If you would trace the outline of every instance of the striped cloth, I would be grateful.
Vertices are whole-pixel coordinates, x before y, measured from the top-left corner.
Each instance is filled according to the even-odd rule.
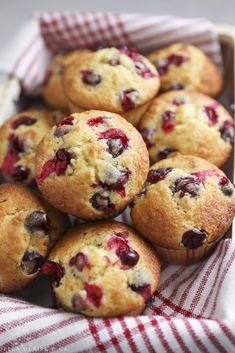
[[[235,244],[229,240],[223,240],[211,257],[202,263],[187,267],[162,264],[161,283],[142,316],[108,319],[91,319],[52,308],[55,303],[47,282],[40,280],[15,297],[0,295],[0,353],[7,352],[111,352],[123,353],[134,352],[179,352],[230,353],[235,351],[235,302],[234,298],[235,288],[234,274],[235,270]],[[8,72],[19,78],[28,92],[34,93],[42,82],[49,62],[53,53],[70,50],[78,47],[104,45],[132,45],[144,53],[178,41],[197,45],[216,62],[220,65],[221,59],[218,41],[212,24],[204,19],[183,19],[167,16],[151,16],[136,14],[53,12],[49,13],[37,14],[25,25],[7,49],[0,52],[0,72]],[[127,211],[117,219],[130,223],[129,215]]]
[[[95,47],[101,45],[112,45],[117,46],[128,45],[136,47],[141,53],[146,53],[152,50],[161,48],[175,42],[181,42],[194,44],[200,48],[214,60],[217,64],[221,65],[221,58],[218,40],[212,23],[204,19],[185,19],[168,16],[154,16],[138,14],[125,14],[94,12],[54,12],[50,13],[36,14],[33,17],[21,30],[8,48],[0,53],[0,71],[3,70],[10,72],[21,79],[27,91],[31,92],[35,91],[42,82],[44,78],[47,67],[51,59],[51,52],[56,53],[70,50],[81,47]]]

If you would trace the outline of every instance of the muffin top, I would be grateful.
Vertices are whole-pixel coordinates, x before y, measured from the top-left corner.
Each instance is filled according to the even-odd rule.
[[[45,101],[52,107],[64,110],[68,108],[67,100],[62,89],[61,80],[65,67],[73,61],[77,57],[81,57],[90,51],[88,50],[82,49],[84,50],[79,50],[73,51],[65,55],[60,54],[55,56],[47,72],[45,82],[42,88],[42,95]]]
[[[37,183],[45,198],[56,207],[63,211],[85,219],[103,218],[120,212],[138,193],[141,189],[148,173],[149,161],[147,149],[141,136],[135,128],[119,115],[102,111],[88,111],[78,114],[73,114],[65,118],[55,126],[51,130],[43,139],[37,149],[36,157]]]
[[[234,137],[233,119],[223,106],[213,99],[200,93],[179,90],[177,91],[172,91],[162,94],[152,101],[148,109],[142,118],[138,127],[145,141],[149,151],[151,163],[153,163],[161,159],[165,158],[172,153],[178,152],[185,155],[194,155],[208,160],[219,167],[227,160],[231,153]]]
[[[92,109],[105,110],[117,113],[127,112],[146,103],[154,97],[158,91],[159,87],[159,77],[156,69],[147,59],[129,48],[115,49],[117,48],[106,48],[87,54],[85,60],[78,58],[66,67],[63,75],[62,82],[65,94],[70,102],[79,107],[87,109]]]
[[[55,246],[49,256],[49,262],[45,263],[42,269],[43,274],[53,275],[54,279],[53,286],[57,297],[62,305],[69,310],[82,313],[89,316],[108,317],[123,315],[134,315],[142,312],[146,302],[154,292],[159,281],[160,269],[160,265],[158,260],[151,247],[140,238],[134,230],[121,223],[110,221],[83,225],[70,231]]]
[[[7,179],[16,182],[22,182],[29,185],[33,180],[35,176],[34,165],[34,156],[36,147],[44,135],[49,131],[53,124],[50,111],[39,109],[31,109],[20,113],[12,117],[3,124],[0,128],[0,163],[2,172]]]
[[[150,169],[145,187],[140,195],[135,200],[131,213],[134,227],[153,243],[158,246],[173,249],[180,249],[185,248],[191,250],[212,242],[216,240],[224,234],[230,226],[235,214],[235,199],[234,186],[228,179],[221,170],[207,161],[196,157],[178,155],[155,163]]]
[[[161,90],[166,91],[174,89],[184,89],[195,90],[213,97],[216,97],[221,91],[223,83],[223,79],[221,73],[218,68],[209,57],[205,55],[202,51],[194,46],[186,44],[179,43],[177,44],[173,44],[166,48],[152,52],[148,55],[148,59],[156,66],[161,78]]]
[[[50,248],[63,233],[68,226],[68,221],[67,217],[54,209],[45,202],[40,199],[37,195],[28,189],[20,185],[12,184],[1,184],[0,187],[0,274],[0,292],[8,293],[24,287],[28,283],[34,279],[38,272],[48,253]]]

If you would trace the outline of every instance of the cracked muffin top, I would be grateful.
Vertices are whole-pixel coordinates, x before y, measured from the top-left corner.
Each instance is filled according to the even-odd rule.
[[[0,127],[0,164],[2,173],[7,180],[15,182],[21,182],[25,184],[30,184],[34,181],[35,175],[35,171],[34,160],[36,147],[42,138],[50,129],[54,124],[52,119],[51,112],[43,109],[30,109],[13,116]]]
[[[67,213],[86,219],[99,219],[120,213],[133,199],[140,191],[148,173],[149,161],[147,149],[141,136],[135,128],[119,115],[102,111],[88,111],[78,114],[73,114],[60,121],[43,139],[37,148],[36,157],[37,184],[44,197],[57,208]]]
[[[145,187],[140,195],[135,200],[131,211],[131,215],[135,228],[150,241],[156,245],[164,248],[175,249],[196,249],[204,245],[215,241],[223,235],[228,229],[232,222],[235,212],[235,197],[234,186],[220,169],[207,161],[197,157],[178,155],[158,162],[153,165],[149,171]]]
[[[228,159],[232,151],[232,147],[234,140],[234,132],[233,119],[223,106],[213,99],[200,93],[181,90],[182,91],[172,91],[162,94],[152,101],[149,107],[142,118],[138,127],[146,143],[150,156],[151,164],[172,154],[178,152],[185,155],[194,155],[208,160],[218,166],[223,165]]]
[[[69,102],[79,107],[86,109],[92,109],[105,110],[116,113],[124,113],[138,107],[143,105],[152,99],[158,93],[160,81],[158,73],[155,67],[145,57],[130,49],[125,47],[121,49],[111,48],[102,49],[95,52],[88,53],[85,58],[78,58],[65,68],[62,81],[64,92]]]
[[[14,184],[1,184],[0,187],[0,292],[5,293],[13,292],[24,287],[38,276],[41,265],[48,254],[50,248],[63,233],[67,229],[69,224],[67,216],[54,209],[45,202],[40,199],[37,195],[25,187]]]
[[[161,90],[166,91],[174,89],[180,89],[195,90],[210,96],[215,97],[220,93],[223,85],[223,78],[221,73],[218,68],[209,57],[205,55],[202,51],[195,46],[181,43],[179,43],[153,52],[148,55],[148,59],[154,64],[158,71],[161,79]]]
[[[65,235],[62,240],[57,243],[51,252],[49,257],[49,261],[44,263],[41,271],[46,275],[51,275],[53,279],[53,286],[56,296],[59,301],[67,310],[77,312],[94,317],[110,317],[122,315],[136,315],[141,313],[144,309],[146,301],[148,301],[155,290],[159,281],[160,271],[160,265],[158,259],[149,245],[143,240],[138,235],[133,229],[121,223],[113,221],[82,225],[72,230]]]

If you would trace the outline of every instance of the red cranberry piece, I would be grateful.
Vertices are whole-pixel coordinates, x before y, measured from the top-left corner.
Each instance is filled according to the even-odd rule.
[[[112,138],[107,140],[108,151],[111,155],[112,153],[113,158],[115,158],[122,154],[124,150],[124,146],[121,139],[119,138]]]
[[[44,259],[40,254],[34,251],[29,252],[27,251],[24,255],[21,264],[21,269],[24,273],[28,275],[38,272],[41,267],[43,263]]]
[[[142,136],[144,141],[146,144],[147,148],[150,148],[154,146],[154,136],[156,132],[155,128],[149,127],[145,127],[147,128],[143,128],[140,132]]]
[[[117,191],[120,195],[121,197],[125,197],[126,195],[125,189],[124,185],[129,181],[129,176],[133,173],[128,169],[122,173],[122,177],[115,183],[107,186],[108,189],[110,190]],[[106,187],[106,184],[104,184],[104,187]]]
[[[34,234],[39,232],[40,233],[49,234],[51,229],[50,222],[50,221],[47,215],[44,211],[34,211],[28,215],[25,221],[25,226],[29,231],[30,233]]]
[[[30,126],[36,123],[38,119],[27,116],[22,116],[12,122],[11,125],[12,129],[16,130],[19,126],[23,125]]]
[[[134,47],[131,47],[125,46],[119,49],[120,53],[125,55],[132,59],[134,61],[138,61],[142,59],[140,55],[139,55]]]
[[[90,85],[96,85],[100,83],[101,81],[101,75],[95,73],[91,70],[81,70],[80,72],[82,76],[82,79],[83,83]]]
[[[58,286],[61,279],[64,275],[64,270],[60,264],[54,261],[49,261],[49,260],[45,262],[44,263],[41,267],[41,271],[44,275],[48,276],[52,276],[53,280],[57,282],[57,286]]]
[[[19,138],[19,137],[13,134],[11,134],[8,138],[8,150],[3,162],[2,167],[2,171],[7,175],[11,176],[11,173],[14,166],[19,160],[20,158],[19,154],[24,152],[24,146],[22,142]]]
[[[141,61],[139,60],[134,62],[137,73],[145,79],[147,79],[151,78],[155,76],[142,60]]]
[[[148,174],[147,178],[147,182],[151,183],[149,184],[154,184],[160,181],[165,179],[168,174],[172,171],[172,168],[160,168],[158,169],[151,169]]]
[[[111,128],[99,134],[99,139],[107,139],[108,152],[115,158],[122,154],[124,150],[128,147],[129,138],[126,135],[121,129]]]
[[[116,251],[116,255],[118,256],[121,261],[123,265],[128,266],[126,267],[131,268],[135,266],[139,260],[139,255],[135,250],[131,248],[125,243],[122,244],[122,245],[118,247]]]
[[[9,151],[13,153],[13,152],[17,153],[21,153],[25,152],[24,148],[24,144],[23,143],[20,139],[19,137],[14,134],[11,134],[8,138],[8,143]]]
[[[93,207],[94,208],[99,211],[110,212],[114,211],[115,209],[115,205],[113,204],[108,196],[105,196],[99,193],[95,193],[91,198],[90,201]]]
[[[175,116],[175,112],[169,111],[165,111],[162,116],[162,129],[166,132],[164,133],[168,133],[172,132],[175,126],[174,121]]]
[[[170,65],[173,65],[177,67],[180,67],[181,65],[189,60],[190,59],[184,56],[175,54],[172,54],[166,58],[160,59],[158,63],[156,64],[158,72],[159,72],[160,76],[162,76],[166,74]]]
[[[55,172],[57,176],[59,176],[64,175],[70,162],[73,157],[71,153],[70,153],[65,149],[59,149],[56,153],[54,158],[53,159],[46,162],[43,167],[40,175],[36,177],[36,180],[37,184],[41,184],[51,173]]]
[[[87,267],[89,270],[91,267],[91,266],[88,260],[88,258],[84,253],[80,252],[70,259],[69,264],[70,266],[74,266],[79,270],[77,271],[82,271],[84,267]]]
[[[25,181],[28,177],[30,173],[30,169],[25,166],[19,165],[16,166],[11,168],[11,177],[15,180],[13,181],[20,182]]]
[[[234,190],[234,186],[227,177],[223,176],[221,177],[220,177],[219,181],[219,185],[221,189],[221,190],[225,196],[231,197],[233,194]]]
[[[87,123],[90,127],[100,125],[98,124],[104,123],[105,119],[104,117],[99,117],[95,118],[92,118],[87,121]]]
[[[178,193],[179,191],[179,197],[181,198],[185,196],[185,194],[189,194],[191,197],[195,197],[199,194],[201,181],[200,180],[200,179],[195,176],[187,176],[189,177],[184,177],[180,178],[175,181],[173,186],[171,186],[173,193]]]
[[[232,146],[234,142],[234,127],[232,122],[228,120],[225,120],[223,123],[223,124],[219,131],[222,139],[226,142],[230,143]]]
[[[180,106],[186,103],[186,101],[182,98],[176,98],[172,100],[172,104],[178,106]]]
[[[95,307],[99,307],[102,303],[102,299],[103,295],[102,289],[98,286],[94,284],[85,283],[85,289],[87,293],[87,300],[92,303]]]
[[[171,90],[182,90],[186,87],[181,83],[177,82],[178,83],[172,83],[169,88]]]
[[[55,129],[54,136],[57,137],[62,137],[71,131],[72,127],[71,125],[63,125],[61,126],[60,126]]]
[[[72,299],[72,305],[76,312],[80,312],[86,310],[87,306],[86,302],[85,301],[80,295],[76,294],[75,294]]]
[[[129,286],[131,287],[130,288],[135,292],[141,295],[143,298],[145,302],[150,299],[151,295],[151,286],[150,284],[146,284],[141,286],[138,286],[134,284],[133,284]]]
[[[203,170],[205,171],[201,171],[193,173],[192,174],[192,175],[197,177],[200,181],[201,183],[205,183],[207,177],[211,177],[218,176],[216,177],[220,176],[217,171],[213,170]]]
[[[71,115],[69,116],[68,116],[57,122],[56,125],[57,127],[65,125],[69,125],[72,126],[74,121],[74,117]]]
[[[176,151],[178,150],[173,147],[168,147],[164,149],[160,151],[159,150],[158,156],[158,160],[166,159],[169,155],[175,152],[178,152]]]
[[[211,126],[215,125],[218,121],[218,119],[219,117],[217,112],[215,108],[211,106],[205,106],[203,109],[207,116],[209,120]]]
[[[114,232],[115,236],[121,237],[121,238],[126,240],[128,237],[129,236],[129,232],[128,231],[125,231],[121,232],[115,232],[115,234]]]
[[[140,97],[140,93],[137,90],[133,89],[129,89],[127,90],[126,90],[121,93],[121,97],[120,97],[123,110],[125,111],[129,111],[135,108],[135,104],[139,97]]]
[[[202,245],[204,241],[207,237],[207,233],[205,231],[197,229],[198,228],[194,228],[192,229],[187,231],[183,234],[182,239],[182,243],[186,248],[191,250],[199,247],[202,246]]]

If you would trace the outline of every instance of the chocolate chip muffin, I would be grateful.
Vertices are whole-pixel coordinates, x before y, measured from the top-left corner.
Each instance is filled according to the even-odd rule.
[[[52,107],[66,111],[68,108],[67,101],[62,88],[61,82],[61,78],[64,71],[65,67],[73,61],[77,57],[81,57],[89,51],[87,48],[87,50],[83,49],[84,50],[77,50],[69,53],[65,55],[59,54],[61,55],[56,55],[51,64],[46,75],[45,82],[42,89],[42,95],[46,103]]]
[[[147,145],[152,163],[165,158],[174,153],[178,152],[185,155],[194,155],[208,160],[218,166],[223,165],[228,159],[232,151],[232,147],[234,140],[234,133],[233,120],[229,113],[218,102],[211,98],[196,92],[183,91],[171,91],[163,94],[154,99],[142,118],[138,127]]]
[[[220,93],[223,85],[223,80],[222,75],[218,68],[209,57],[205,55],[202,51],[194,46],[186,44],[179,43],[153,52],[148,55],[148,59],[156,66],[161,78],[161,90],[166,91],[174,89],[184,89],[195,90],[210,96],[215,97]]]
[[[72,230],[65,235],[55,246],[51,252],[49,257],[49,261],[44,263],[42,267],[42,272],[46,275],[51,275],[53,279],[53,287],[56,296],[63,307],[67,310],[76,312],[93,317],[111,317],[123,315],[135,315],[140,314],[144,310],[146,301],[149,300],[158,285],[160,273],[160,264],[154,252],[150,246],[142,240],[134,230],[124,224],[114,221],[110,221],[83,225]]]
[[[34,193],[28,189],[20,185],[12,184],[1,184],[0,187],[0,279],[0,293],[9,293],[21,289],[31,282],[38,276],[40,268],[51,247],[68,227],[68,221],[67,217],[54,209],[42,200]]]
[[[36,147],[42,138],[50,129],[53,125],[53,122],[51,118],[51,112],[43,109],[31,109],[20,113],[12,117],[3,124],[0,128],[0,164],[3,175],[8,181],[19,182],[26,184],[30,184],[34,181],[35,175],[34,159]]]
[[[220,169],[208,162],[197,157],[177,155],[158,162],[152,166],[149,172],[145,187],[140,195],[136,198],[131,211],[131,215],[134,226],[140,233],[153,243],[159,255],[164,259],[172,263],[185,264],[189,264],[200,260],[206,256],[214,247],[231,225],[235,212],[235,194],[233,185]]]
[[[147,103],[158,93],[160,80],[158,74],[154,66],[144,57],[132,50],[127,48],[118,49],[114,48],[107,48],[92,52],[87,54],[85,60],[77,58],[69,65],[65,69],[62,79],[62,83],[65,95],[70,103],[85,110],[92,109],[105,110],[116,113],[126,113]]]
[[[122,117],[116,114],[102,111],[87,111],[79,114],[73,114],[65,118],[52,128],[50,132],[46,135],[38,146],[35,159],[37,176],[36,181],[39,188],[45,198],[53,205],[62,211],[84,219],[100,219],[112,216],[121,212],[141,190],[147,176],[149,164],[148,153],[144,142],[138,131]]]

